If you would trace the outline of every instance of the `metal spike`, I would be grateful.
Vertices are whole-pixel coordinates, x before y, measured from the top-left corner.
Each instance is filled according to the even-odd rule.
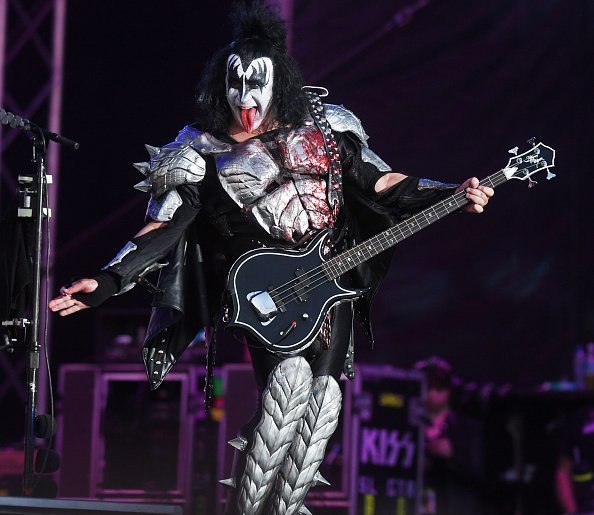
[[[230,478],[219,480],[219,483],[232,488],[236,488],[236,481],[235,477],[230,477]]]
[[[332,486],[331,485],[327,479],[323,477],[319,470],[314,474],[313,480],[314,484],[315,485],[320,484],[320,483],[328,486]]]
[[[145,144],[145,147],[149,153],[151,157],[155,157],[154,156],[159,154],[160,152],[160,148]]]
[[[517,146],[513,148],[508,150],[508,153],[515,155],[517,155],[518,151],[519,151],[519,147]]]
[[[547,180],[549,180],[557,176],[553,173],[549,170],[547,170]]]
[[[239,436],[235,438],[228,441],[228,444],[237,449],[240,451],[244,451],[247,446],[248,442],[246,438],[242,436]]]
[[[150,164],[147,162],[139,162],[137,163],[133,163],[133,166],[144,175],[146,176],[148,173],[150,169]]]
[[[302,506],[299,511],[299,515],[314,515],[310,512],[309,508],[308,510],[305,506]]]
[[[133,187],[136,189],[144,192],[148,192],[150,190],[151,186],[149,181],[148,179],[138,183]]]

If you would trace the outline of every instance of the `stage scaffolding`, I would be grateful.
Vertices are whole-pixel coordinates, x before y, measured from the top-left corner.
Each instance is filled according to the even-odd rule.
[[[0,0],[0,106],[6,110],[30,120],[54,132],[60,133],[65,30],[66,0]],[[19,174],[32,172],[28,135],[19,130],[0,125],[0,196],[3,214],[10,204],[7,200],[15,196],[18,185],[17,178]],[[8,358],[4,353],[0,353],[0,371],[4,379],[0,385],[0,403],[10,395],[16,395],[26,401],[26,389],[23,380],[28,354],[18,349],[13,359]],[[47,165],[54,182],[49,187],[49,205],[52,213],[50,235],[44,238],[44,247],[53,249],[57,228],[56,209],[59,180],[60,146],[51,142],[48,146]],[[39,370],[39,398],[38,413],[45,413],[47,403],[47,371],[43,362]],[[52,348],[49,339],[42,336],[46,331],[49,336],[51,318],[47,319],[43,305],[40,315],[40,338],[46,353]],[[46,299],[46,288],[50,295],[53,290],[52,270],[53,260],[50,253],[48,281],[42,281],[41,299]],[[46,272],[45,259],[41,269]]]

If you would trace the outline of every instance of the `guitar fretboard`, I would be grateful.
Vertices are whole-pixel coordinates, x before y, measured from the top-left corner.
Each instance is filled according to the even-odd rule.
[[[341,254],[330,259],[322,265],[325,273],[329,279],[333,280],[362,263],[368,260],[449,214],[456,211],[470,202],[466,197],[466,191],[463,190],[450,196],[386,230],[370,238]],[[502,169],[480,181],[480,185],[488,186],[494,188],[509,180]]]

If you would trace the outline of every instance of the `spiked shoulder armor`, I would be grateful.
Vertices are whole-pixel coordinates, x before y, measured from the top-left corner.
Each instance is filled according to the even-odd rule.
[[[330,125],[333,130],[340,133],[349,133],[355,137],[361,145],[361,154],[363,161],[371,163],[379,170],[383,172],[388,172],[392,170],[390,166],[386,163],[374,152],[370,149],[367,141],[369,137],[366,133],[359,118],[351,111],[340,105],[324,104],[325,114]]]
[[[138,190],[151,193],[151,197],[147,210],[147,218],[158,221],[169,221],[182,202],[181,198],[175,189],[178,185],[187,184],[198,184],[203,180],[206,170],[206,163],[203,156],[220,152],[229,151],[230,145],[221,142],[208,133],[202,132],[188,125],[178,135],[176,140],[160,148],[149,145],[145,145],[151,159],[147,162],[133,163],[135,167],[145,176],[144,180],[134,186]]]

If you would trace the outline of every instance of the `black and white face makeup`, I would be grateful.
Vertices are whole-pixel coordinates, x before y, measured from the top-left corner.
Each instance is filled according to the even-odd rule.
[[[234,117],[239,124],[249,133],[253,132],[261,125],[269,111],[272,102],[273,66],[271,59],[267,57],[260,57],[251,61],[245,69],[239,56],[231,53],[227,62],[227,74],[226,79],[227,99]]]

